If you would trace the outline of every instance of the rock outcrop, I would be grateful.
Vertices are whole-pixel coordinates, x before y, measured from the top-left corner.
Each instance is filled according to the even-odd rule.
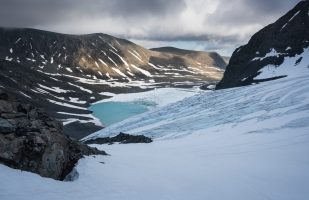
[[[225,72],[222,80],[217,84],[216,89],[221,89],[240,86],[285,77],[283,76],[278,76],[268,77],[267,80],[256,78],[260,74],[262,69],[266,67],[272,67],[274,72],[279,69],[284,61],[289,58],[294,57],[303,53],[305,49],[309,47],[309,1],[305,0],[300,2],[291,10],[274,23],[267,26],[253,35],[249,42],[245,45],[238,48],[234,51]],[[290,64],[290,70],[293,71],[293,67],[298,65],[303,58],[300,57],[295,63]]]
[[[19,169],[36,173],[44,177],[49,177],[58,180],[63,180],[71,171],[79,159],[85,155],[98,154],[106,154],[104,152],[91,148],[86,145],[73,140],[62,134],[62,125],[56,121],[52,119],[42,110],[34,107],[29,104],[25,104],[20,102],[0,89],[0,163],[4,164],[13,168]]]
[[[116,142],[118,142],[122,144],[135,143],[151,143],[152,141],[152,139],[143,135],[133,135],[127,134],[120,132],[119,134],[113,137],[108,137],[92,139],[86,141],[83,143],[90,144],[112,144]]]

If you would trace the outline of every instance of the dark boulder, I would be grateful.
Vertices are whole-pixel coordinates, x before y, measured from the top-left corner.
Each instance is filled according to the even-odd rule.
[[[28,104],[21,103],[0,89],[0,116],[0,163],[4,164],[10,167],[27,171],[33,172],[45,177],[49,177],[58,180],[62,180],[71,172],[78,160],[85,155],[100,154],[105,154],[105,152],[97,150],[79,142],[73,140],[63,134],[62,133],[62,125],[48,116],[43,110],[35,108]]]
[[[85,141],[84,143],[89,144],[112,144],[116,142],[123,143],[121,144],[136,143],[151,143],[152,141],[152,139],[143,135],[133,135],[127,134],[120,132],[119,134],[113,137],[110,137],[98,138]]]

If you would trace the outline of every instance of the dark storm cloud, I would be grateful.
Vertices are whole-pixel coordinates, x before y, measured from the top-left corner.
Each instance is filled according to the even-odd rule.
[[[201,45],[206,49],[221,49],[242,44],[248,40],[251,35],[266,25],[273,22],[297,4],[300,0],[0,0],[0,26],[11,27],[29,27],[42,29],[65,33],[82,33],[101,32],[141,42],[140,44],[150,47],[153,43],[168,44],[180,41],[195,43],[199,49]]]
[[[233,25],[259,23],[262,25],[265,25],[271,23],[278,18],[284,14],[289,10],[293,8],[300,0],[236,0],[232,1],[228,0],[221,0],[219,5],[220,9],[210,18],[205,20],[205,23],[209,23],[211,19],[215,23],[220,23]]]
[[[74,20],[78,21],[81,18],[87,18],[92,19],[105,17],[110,18],[124,18],[128,20],[133,18],[139,21],[146,17],[151,17],[158,21],[162,20],[162,18],[168,15],[174,18],[176,24],[178,15],[187,7],[185,0],[92,0],[88,1],[84,0],[1,0],[0,13],[0,26],[27,27],[35,27],[39,25],[43,25],[54,24],[62,20]],[[255,22],[260,21],[263,25],[270,16],[280,16],[298,2],[298,0],[236,0],[232,1],[228,0],[217,0],[219,7],[214,15],[206,18],[204,23],[210,23],[236,24]],[[150,35],[150,37],[158,38],[163,36],[154,36]],[[206,40],[205,35],[200,38]],[[188,35],[188,40],[193,36]],[[200,39],[196,35],[194,39]],[[190,5],[190,0],[186,2]],[[182,39],[186,39],[185,34]],[[168,40],[173,39],[167,37]],[[175,29],[175,32],[180,31]]]
[[[223,37],[217,35],[205,34],[196,35],[190,34],[169,35],[165,35],[163,32],[162,34],[156,33],[156,34],[144,37],[135,36],[134,39],[142,40],[149,39],[147,40],[158,41],[165,41],[169,42],[174,41],[186,41],[190,42],[195,41],[206,41],[215,40],[223,43],[227,42],[228,43],[236,41],[238,38],[238,36],[236,35],[231,35]],[[125,35],[120,35],[120,37],[125,37]]]
[[[184,1],[174,0],[112,0],[35,0],[1,0],[0,13],[0,26],[13,26],[33,27],[38,25],[51,23],[53,24],[60,20],[75,19],[77,21],[81,18],[100,18],[104,17],[119,18],[134,18],[136,17],[141,18],[150,16],[159,18],[168,14],[172,14],[175,12],[179,12],[185,5]]]
[[[105,12],[109,12],[110,15],[115,15],[125,17],[129,17],[136,16],[140,17],[149,16],[157,16],[159,17],[163,15],[169,14],[180,11],[185,7],[185,3],[181,0],[126,0],[114,0],[112,1],[100,1],[104,3],[101,3],[102,7],[106,7],[109,9],[105,9]]]
[[[273,13],[284,14],[281,12],[285,11],[287,11],[289,10],[299,2],[301,0],[257,0],[247,0],[247,4],[252,6],[253,7],[257,10],[261,11],[263,13]]]

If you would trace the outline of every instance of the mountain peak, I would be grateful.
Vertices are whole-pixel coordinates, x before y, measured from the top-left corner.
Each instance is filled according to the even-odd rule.
[[[271,66],[271,68],[280,68],[280,65],[284,63],[285,58],[301,55],[309,45],[309,17],[308,13],[309,9],[309,1],[301,1],[291,10],[275,22],[267,26],[254,34],[247,44],[238,48],[234,51],[226,70],[223,78],[217,86],[217,89],[227,88],[255,83],[260,81],[255,79],[261,72],[262,69],[267,66]],[[275,76],[273,77],[268,77],[271,79],[280,77],[282,76]],[[285,74],[286,77],[289,74]]]

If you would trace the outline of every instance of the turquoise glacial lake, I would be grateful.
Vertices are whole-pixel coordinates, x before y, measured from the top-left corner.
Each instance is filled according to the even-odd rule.
[[[111,102],[104,102],[96,104],[93,105],[88,108],[89,110],[93,111],[93,115],[99,119],[104,126],[108,126],[114,123],[119,122],[132,116],[143,113],[149,110],[149,106],[155,106],[145,102],[115,102],[109,101]]]

